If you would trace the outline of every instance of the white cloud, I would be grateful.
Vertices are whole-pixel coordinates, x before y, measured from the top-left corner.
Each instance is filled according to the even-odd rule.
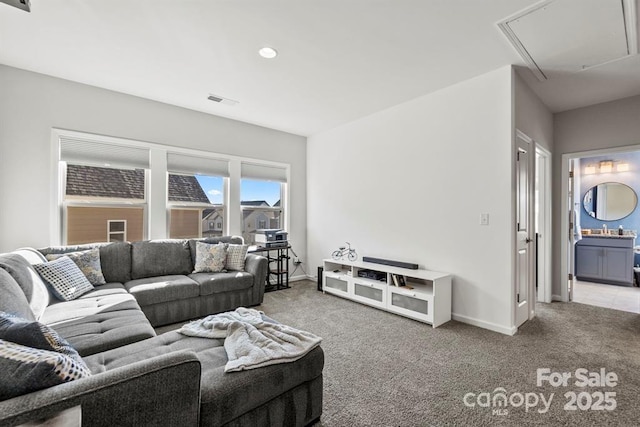
[[[211,189],[206,193],[212,196],[217,196],[222,195],[222,192],[218,190],[214,189]]]

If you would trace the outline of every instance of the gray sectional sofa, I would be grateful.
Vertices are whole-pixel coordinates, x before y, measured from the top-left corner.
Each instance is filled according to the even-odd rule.
[[[84,426],[120,425],[208,425],[307,425],[319,419],[322,409],[322,373],[324,357],[321,347],[317,347],[297,361],[234,373],[225,373],[226,354],[223,340],[189,337],[174,331],[155,336],[154,327],[259,304],[263,301],[267,262],[264,257],[248,254],[245,260],[245,270],[219,273],[193,273],[196,240],[164,240],[139,242],[24,249],[0,255],[0,310],[49,325],[76,349],[91,371],[92,376],[0,401],[0,425],[14,425],[50,417],[69,408],[80,407]],[[102,270],[107,283],[71,301],[57,301],[31,265],[43,262],[43,255],[81,251],[99,247]],[[242,243],[241,237],[222,237],[208,242]]]

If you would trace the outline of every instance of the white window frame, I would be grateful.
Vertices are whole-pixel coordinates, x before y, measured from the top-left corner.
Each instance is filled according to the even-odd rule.
[[[116,235],[120,234],[124,237],[123,238],[122,240],[114,240],[114,242],[121,241],[127,241],[127,220],[107,220],[107,242],[112,242],[111,237],[112,235]],[[123,231],[111,231],[111,225],[115,223],[123,223]]]
[[[146,170],[145,179],[144,239],[160,239],[168,237],[168,215],[167,158],[167,152],[180,153],[197,157],[208,157],[229,162],[229,177],[224,179],[224,193],[223,197],[224,213],[223,235],[241,235],[243,230],[240,200],[241,174],[242,164],[247,163],[284,170],[286,181],[281,183],[281,206],[275,209],[282,209],[281,228],[287,231],[290,227],[289,196],[288,186],[290,182],[290,164],[208,151],[114,137],[56,128],[51,129],[51,147],[52,175],[51,186],[50,245],[66,244],[66,209],[64,203],[65,179],[64,166],[60,159],[60,141],[63,137],[87,140],[110,144],[145,148],[149,150],[150,169]],[[132,203],[124,202],[120,206],[132,207]],[[82,206],[87,206],[84,202],[73,201],[68,203],[78,203]],[[94,206],[100,206],[100,202],[89,202]],[[108,207],[117,207],[117,205],[108,203]]]

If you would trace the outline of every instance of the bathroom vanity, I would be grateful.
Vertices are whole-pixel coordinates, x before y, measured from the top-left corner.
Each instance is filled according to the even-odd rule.
[[[601,235],[584,235],[581,240],[576,243],[575,252],[575,272],[577,279],[586,281],[631,286],[633,285],[635,235],[613,235],[603,234]]]

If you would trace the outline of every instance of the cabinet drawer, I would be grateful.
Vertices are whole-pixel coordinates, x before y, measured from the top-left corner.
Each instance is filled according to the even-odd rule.
[[[332,275],[328,273],[324,273],[323,289],[324,291],[337,294],[348,294],[349,286],[348,281],[346,277],[336,275]]]
[[[387,286],[386,284],[379,284],[371,282],[359,281],[354,281],[354,293],[352,297],[353,299],[368,305],[384,308],[386,304],[386,295],[385,291]]]
[[[390,287],[390,294],[387,307],[389,310],[418,320],[433,322],[433,296],[431,295],[423,294],[409,290],[394,289]]]

